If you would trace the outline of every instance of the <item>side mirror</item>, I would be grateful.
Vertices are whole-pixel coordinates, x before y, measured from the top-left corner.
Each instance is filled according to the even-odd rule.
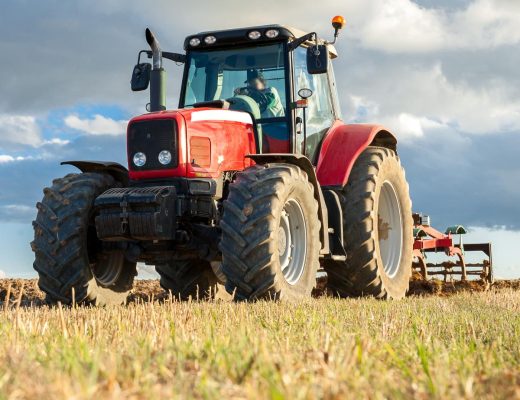
[[[150,63],[140,63],[135,66],[132,73],[131,84],[131,91],[142,91],[147,89],[149,85],[150,79],[151,67],[152,67]]]
[[[307,50],[307,65],[308,73],[313,75],[327,73],[329,65],[329,53],[326,45],[316,45],[310,46]]]

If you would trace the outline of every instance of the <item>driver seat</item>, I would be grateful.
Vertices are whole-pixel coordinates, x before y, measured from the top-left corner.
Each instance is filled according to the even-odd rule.
[[[253,123],[255,131],[257,144],[258,153],[261,154],[262,152],[262,146],[263,140],[262,127],[255,122],[261,118],[261,114],[260,109],[258,105],[251,97],[243,95],[237,95],[233,97],[226,100],[230,105],[229,108],[230,110],[247,112],[253,119]]]

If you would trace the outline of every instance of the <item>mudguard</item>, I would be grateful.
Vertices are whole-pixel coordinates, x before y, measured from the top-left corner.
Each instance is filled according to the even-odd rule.
[[[378,125],[360,124],[351,124],[347,125],[338,120],[329,131],[323,142],[318,160],[316,174],[319,184],[323,187],[343,187],[347,182],[351,171],[360,154],[369,146],[376,146],[385,147],[396,151],[397,140],[393,134],[383,127]]]
[[[114,162],[94,161],[66,161],[61,163],[61,165],[69,165],[73,166],[77,168],[82,172],[97,172],[106,173],[112,176],[116,180],[126,187],[128,184],[129,179],[128,175],[128,171],[125,167],[120,164]]]

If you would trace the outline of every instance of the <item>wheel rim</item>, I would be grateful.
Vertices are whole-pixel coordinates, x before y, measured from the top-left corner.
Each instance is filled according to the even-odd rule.
[[[98,255],[98,260],[95,264],[91,264],[91,269],[96,281],[102,286],[107,287],[116,283],[124,270],[124,254],[121,252],[111,252],[107,253],[103,253]]]
[[[278,247],[279,259],[282,272],[285,279],[290,285],[296,284],[304,272],[307,244],[307,236],[305,220],[302,208],[297,201],[293,199],[289,199],[285,204],[281,214],[278,235]]]
[[[383,264],[385,273],[391,278],[395,277],[399,269],[402,254],[403,236],[402,216],[400,204],[394,187],[389,181],[385,181],[382,186],[379,198],[377,231],[378,233],[379,251]]]

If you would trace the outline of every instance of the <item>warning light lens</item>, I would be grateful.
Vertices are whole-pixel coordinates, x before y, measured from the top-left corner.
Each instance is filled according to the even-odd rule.
[[[199,46],[201,42],[199,38],[192,38],[189,43],[190,43],[190,46],[195,47]]]
[[[211,45],[214,44],[217,40],[215,36],[209,36],[205,37],[204,41],[207,45]]]
[[[261,33],[258,31],[251,31],[248,35],[249,38],[253,40],[256,40],[260,38],[261,37]]]
[[[342,29],[345,27],[346,23],[346,21],[344,17],[342,16],[335,16],[332,20],[332,24],[335,29]]]
[[[275,29],[269,29],[271,30],[267,30],[266,35],[269,39],[273,39],[279,36],[279,31]]]

